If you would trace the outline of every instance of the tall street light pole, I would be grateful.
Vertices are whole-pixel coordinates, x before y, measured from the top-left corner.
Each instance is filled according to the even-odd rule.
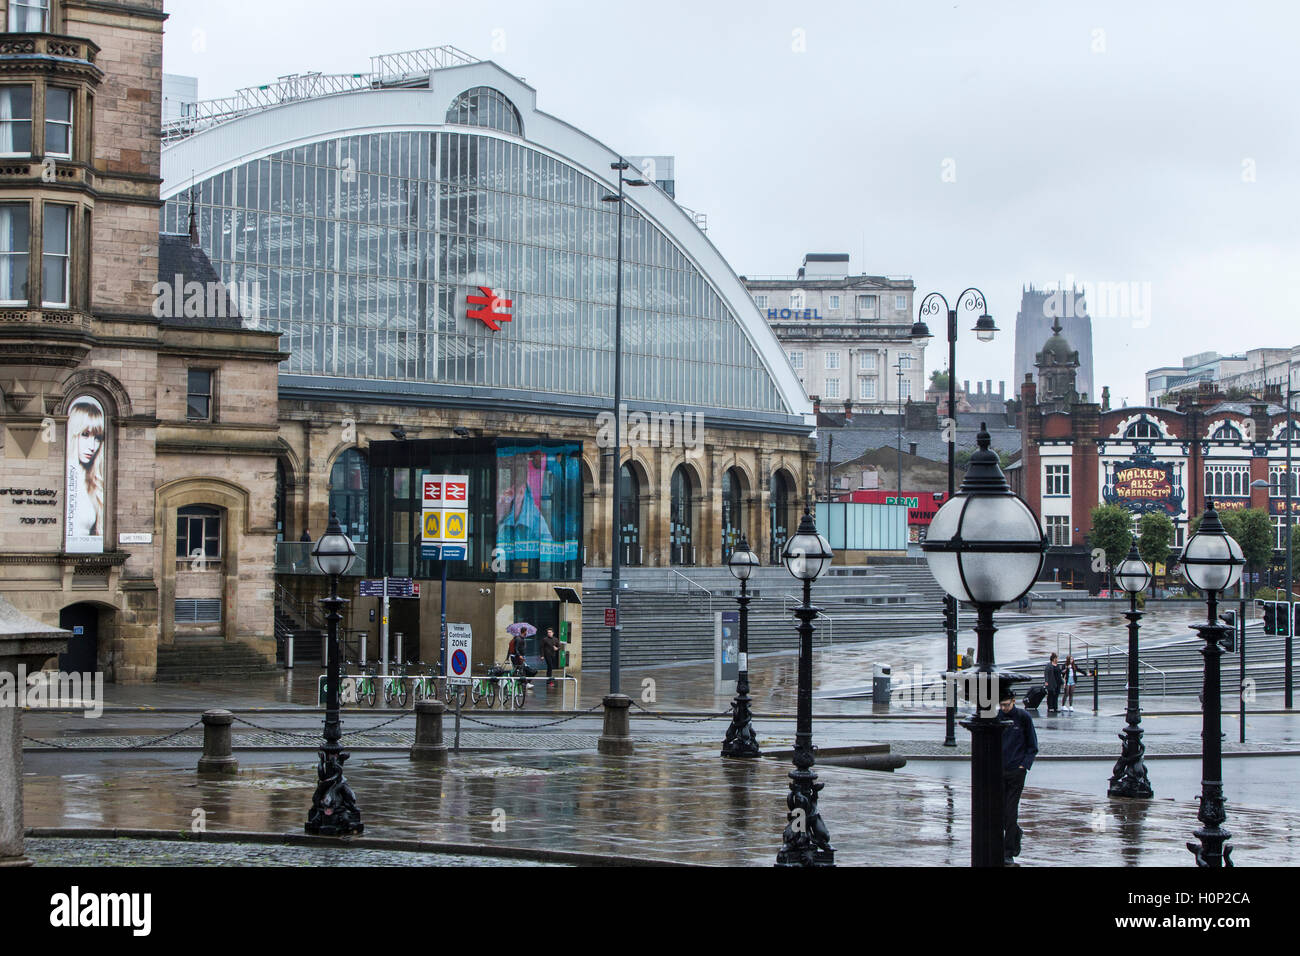
[[[902,477],[902,432],[904,411],[901,388],[903,370],[901,356],[895,367],[897,374],[897,398],[899,406],[897,436],[897,504],[902,505],[902,492],[903,488]]]
[[[1195,588],[1205,594],[1207,602],[1207,624],[1194,626],[1206,644],[1200,651],[1204,658],[1202,751],[1202,790],[1199,798],[1200,808],[1197,816],[1202,826],[1193,832],[1198,841],[1185,844],[1195,857],[1198,866],[1215,868],[1231,866],[1230,832],[1222,827],[1226,817],[1222,771],[1221,698],[1220,662],[1224,652],[1232,650],[1233,632],[1218,621],[1217,604],[1220,593],[1229,591],[1239,581],[1244,561],[1241,546],[1226,533],[1211,500],[1207,499],[1206,508],[1197,532],[1188,541],[1181,558],[1184,574]]]
[[[341,748],[340,689],[340,671],[338,627],[342,619],[341,608],[349,602],[338,595],[338,578],[347,572],[356,556],[354,544],[342,530],[336,513],[331,513],[326,533],[319,538],[311,554],[319,570],[330,578],[330,596],[320,601],[326,607],[328,628],[327,645],[326,707],[323,736],[325,742],[319,752],[318,782],[305,826],[306,833],[317,835],[346,835],[362,833],[364,828],[354,794],[344,777],[343,766],[349,755]]]
[[[923,549],[932,575],[945,592],[975,605],[977,612],[978,663],[974,675],[973,700],[976,712],[962,725],[972,733],[971,768],[971,858],[973,867],[1002,867],[1019,849],[1005,844],[1003,731],[1013,721],[998,712],[1008,684],[1026,677],[995,670],[994,610],[1027,594],[1041,570],[1047,546],[1037,514],[1009,488],[983,423],[977,438],[978,450],[973,454],[959,494],[945,502],[932,521]],[[945,689],[955,704],[954,686]]]
[[[1286,492],[1284,525],[1285,529],[1286,569],[1285,581],[1287,608],[1287,623],[1284,645],[1285,660],[1284,665],[1284,706],[1290,710],[1293,705],[1293,634],[1295,627],[1295,617],[1292,597],[1293,577],[1292,553],[1293,493],[1294,478],[1292,470],[1293,441],[1292,426],[1293,405],[1292,362],[1288,357],[1286,401]]]
[[[1140,701],[1139,650],[1139,622],[1142,616],[1136,605],[1137,595],[1145,590],[1151,582],[1151,571],[1138,554],[1136,537],[1134,538],[1128,555],[1116,570],[1116,579],[1119,585],[1130,596],[1130,611],[1125,615],[1129,622],[1128,633],[1126,728],[1120,736],[1123,741],[1122,753],[1113,770],[1108,789],[1108,796],[1150,799],[1153,793],[1143,758],[1145,750],[1142,740]]]
[[[621,377],[622,275],[624,204],[624,186],[649,186],[648,181],[637,178],[628,179],[623,174],[631,165],[621,159],[609,165],[618,175],[618,194],[605,194],[601,201],[615,203],[617,207],[616,298],[615,309],[613,413],[614,417],[614,446],[612,454],[611,589],[610,606],[613,610],[613,622],[610,627],[610,696],[620,694],[620,642],[621,622],[619,614],[621,555],[621,454],[622,444],[620,410],[621,402]]]
[[[941,304],[947,320],[948,362],[948,410],[945,425],[948,449],[947,500],[951,500],[955,492],[955,442],[956,434],[955,369],[958,313],[939,292],[932,292],[923,299],[918,310],[918,318],[911,331],[912,340],[922,344],[932,337],[924,316],[938,316]],[[971,287],[963,291],[955,301],[957,306],[969,312],[980,311],[974,330],[979,341],[991,341],[998,330],[987,310],[986,299],[978,289]],[[947,638],[947,668],[949,675],[957,671],[957,600],[949,593],[944,600],[944,625]],[[955,727],[956,721],[955,700],[950,696],[946,710],[944,746],[956,747]]]

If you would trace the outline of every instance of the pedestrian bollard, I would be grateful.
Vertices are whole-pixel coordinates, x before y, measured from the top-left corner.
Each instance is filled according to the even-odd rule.
[[[603,731],[598,740],[598,752],[607,755],[631,755],[634,751],[630,733],[629,711],[631,699],[624,694],[607,695],[603,698],[604,710]]]
[[[1093,711],[1094,715],[1099,713],[1099,665],[1094,661],[1092,670],[1093,686]]]
[[[416,725],[415,738],[410,753],[410,760],[446,763],[448,759],[448,753],[443,737],[443,717],[446,707],[444,702],[436,700],[423,700],[415,703]]]
[[[232,756],[232,733],[233,713],[222,709],[215,709],[204,712],[201,719],[204,726],[204,736],[203,753],[198,762],[197,771],[202,774],[233,774],[238,772],[237,760]]]

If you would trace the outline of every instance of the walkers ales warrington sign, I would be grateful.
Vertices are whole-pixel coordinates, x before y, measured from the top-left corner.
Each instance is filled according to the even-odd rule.
[[[1183,509],[1183,488],[1172,463],[1159,461],[1150,456],[1138,454],[1128,460],[1106,465],[1106,481],[1103,490],[1103,498],[1107,504],[1119,504],[1134,512],[1164,511],[1171,516],[1179,516]]]

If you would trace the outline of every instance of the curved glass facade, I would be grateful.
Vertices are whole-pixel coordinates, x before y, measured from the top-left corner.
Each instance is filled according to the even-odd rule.
[[[284,333],[285,372],[346,378],[508,388],[602,400],[612,395],[616,235],[616,204],[600,202],[606,185],[526,144],[492,135],[451,131],[375,133],[327,140],[280,151],[195,184],[201,246],[243,304],[255,295],[261,320]],[[624,395],[631,401],[780,413],[789,412],[762,360],[728,306],[667,235],[627,205],[624,226]],[[497,332],[466,316],[466,298],[481,285],[512,301],[510,321]],[[188,191],[168,200],[162,213],[162,230],[181,234],[188,230]]]

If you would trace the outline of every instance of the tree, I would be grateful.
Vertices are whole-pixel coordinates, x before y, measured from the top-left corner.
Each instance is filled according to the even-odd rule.
[[[946,391],[948,387],[948,373],[943,371],[932,371],[930,378],[930,384],[931,388],[938,390]]]
[[[964,470],[968,468],[974,452],[973,450],[962,450],[957,453],[954,460],[956,467]],[[992,450],[998,455],[1000,466],[1004,470],[1012,464],[1012,458],[1010,453],[993,448]]]
[[[1156,564],[1168,564],[1174,531],[1171,519],[1162,511],[1145,513],[1140,520],[1138,549],[1141,559],[1152,567],[1153,576]]]
[[[1092,531],[1089,537],[1090,546],[1095,550],[1099,549],[1104,552],[1107,571],[1112,571],[1115,567],[1127,554],[1133,540],[1132,526],[1133,520],[1132,512],[1120,505],[1099,505],[1091,511]]]

